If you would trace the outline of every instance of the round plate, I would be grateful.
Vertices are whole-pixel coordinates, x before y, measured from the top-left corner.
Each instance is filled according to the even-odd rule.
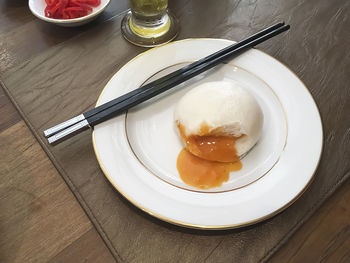
[[[306,87],[291,71],[275,59],[256,49],[252,49],[232,61],[218,66],[184,83],[161,95],[135,107],[127,113],[96,126],[93,133],[93,144],[98,161],[107,178],[118,191],[132,203],[146,212],[158,218],[171,223],[188,227],[211,229],[233,228],[255,223],[270,217],[286,208],[300,196],[310,183],[321,156],[323,137],[321,119],[316,105]],[[249,153],[242,159],[243,167],[241,171],[231,173],[229,180],[220,187],[204,190],[191,187],[182,182],[176,170],[176,159],[182,147],[173,119],[174,109],[177,102],[187,91],[204,82],[220,80],[236,82],[248,90],[256,98],[264,113],[264,123],[261,138]],[[115,74],[105,87],[98,101],[97,106],[139,87],[145,83],[168,73],[234,43],[232,41],[217,39],[190,39],[175,42],[150,50],[134,58]]]

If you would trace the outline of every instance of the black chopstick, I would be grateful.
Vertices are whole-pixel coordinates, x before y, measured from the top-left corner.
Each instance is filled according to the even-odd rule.
[[[259,35],[250,41],[245,41],[244,43],[237,46],[233,49],[226,49],[226,53],[221,50],[211,55],[211,59],[206,59],[210,56],[204,58],[201,63],[197,63],[194,67],[190,67],[193,63],[187,66],[187,70],[180,71],[176,74],[172,73],[172,77],[165,78],[162,82],[158,80],[157,84],[150,86],[146,89],[143,89],[146,85],[139,89],[136,90],[140,91],[131,96],[130,97],[130,92],[118,98],[120,102],[116,103],[111,103],[109,107],[105,107],[103,111],[98,111],[94,114],[90,115],[77,123],[72,125],[69,127],[48,138],[49,144],[54,144],[64,140],[67,136],[71,136],[81,131],[94,126],[102,122],[120,114],[128,109],[149,99],[183,82],[211,68],[229,58],[236,56],[260,43],[289,29],[290,25],[282,25],[264,34]],[[120,99],[122,97],[128,95],[125,99]],[[85,113],[82,115],[85,117]]]
[[[107,109],[108,108],[113,106],[135,95],[137,95],[148,90],[148,89],[160,84],[174,77],[179,76],[185,72],[190,70],[204,63],[206,63],[217,57],[219,57],[248,43],[255,39],[256,39],[283,26],[285,22],[281,22],[267,28],[243,40],[218,51],[199,60],[181,68],[154,81],[139,88],[125,94],[104,104],[90,110],[84,113],[85,118],[89,118],[89,117]]]
[[[266,40],[289,29],[290,27],[289,25],[285,25],[270,32],[254,40],[243,45],[238,48],[225,53],[197,66],[159,84],[160,85],[153,86],[143,92],[141,92],[108,108],[103,111],[91,116],[87,118],[88,124],[92,127],[121,113],[132,107],[133,107],[165,91],[213,67],[222,62],[226,59],[235,55],[238,55],[245,51]]]
[[[241,41],[231,45],[214,53],[199,60],[186,66],[167,75],[152,82],[132,91],[125,94],[119,97],[92,109],[69,120],[59,124],[44,131],[45,137],[49,137],[59,132],[84,120],[117,104],[136,95],[147,91],[148,89],[156,86],[175,77],[180,76],[186,72],[192,69],[210,61],[225,54],[238,48],[258,38],[283,26],[285,22],[281,22],[267,28]]]

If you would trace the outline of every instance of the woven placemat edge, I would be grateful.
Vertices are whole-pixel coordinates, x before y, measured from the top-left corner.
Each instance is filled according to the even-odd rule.
[[[91,221],[96,230],[99,234],[106,245],[117,262],[122,262],[120,255],[118,253],[112,244],[112,243],[97,220],[92,211],[84,199],[76,188],[72,181],[65,171],[59,164],[47,146],[42,140],[39,135],[29,121],[25,113],[21,109],[14,98],[11,93],[7,88],[0,75],[0,85],[4,90],[19,113],[35,138],[39,143],[43,150],[51,161],[73,194],[76,199],[83,209],[87,216]]]
[[[122,262],[121,258],[104,231],[102,227],[97,220],[90,208],[87,204],[84,199],[76,189],[76,188],[69,177],[64,170],[58,163],[55,158],[27,118],[25,114],[21,109],[14,98],[11,93],[7,88],[0,75],[0,84],[21,116],[33,135],[37,140],[42,148],[57,170],[81,206],[106,245],[114,257],[117,262]],[[345,173],[320,199],[316,202],[303,219],[297,222],[287,234],[272,248],[257,262],[263,263],[266,262],[281,248],[304,223],[308,220],[329,197],[333,194],[335,190],[339,188],[348,178]]]
[[[347,180],[349,179],[346,172],[323,196],[314,204],[306,215],[292,227],[290,231],[272,248],[257,262],[262,263],[263,263],[268,261],[281,247],[287,243],[287,242],[300,227],[308,220],[335,191],[336,190]]]

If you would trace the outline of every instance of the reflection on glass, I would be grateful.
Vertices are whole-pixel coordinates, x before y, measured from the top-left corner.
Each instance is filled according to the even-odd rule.
[[[167,8],[168,6],[168,0],[130,0],[131,7],[131,11],[128,12],[124,18],[121,25],[123,36],[129,41],[136,45],[148,47],[156,46],[170,41],[175,38],[178,32],[178,20],[171,14]]]

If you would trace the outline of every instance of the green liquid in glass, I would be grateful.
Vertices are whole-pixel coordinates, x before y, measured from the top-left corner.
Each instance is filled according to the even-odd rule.
[[[166,9],[168,4],[168,0],[130,0],[131,6],[132,11],[135,15],[143,17],[150,17],[155,16],[162,15]]]

